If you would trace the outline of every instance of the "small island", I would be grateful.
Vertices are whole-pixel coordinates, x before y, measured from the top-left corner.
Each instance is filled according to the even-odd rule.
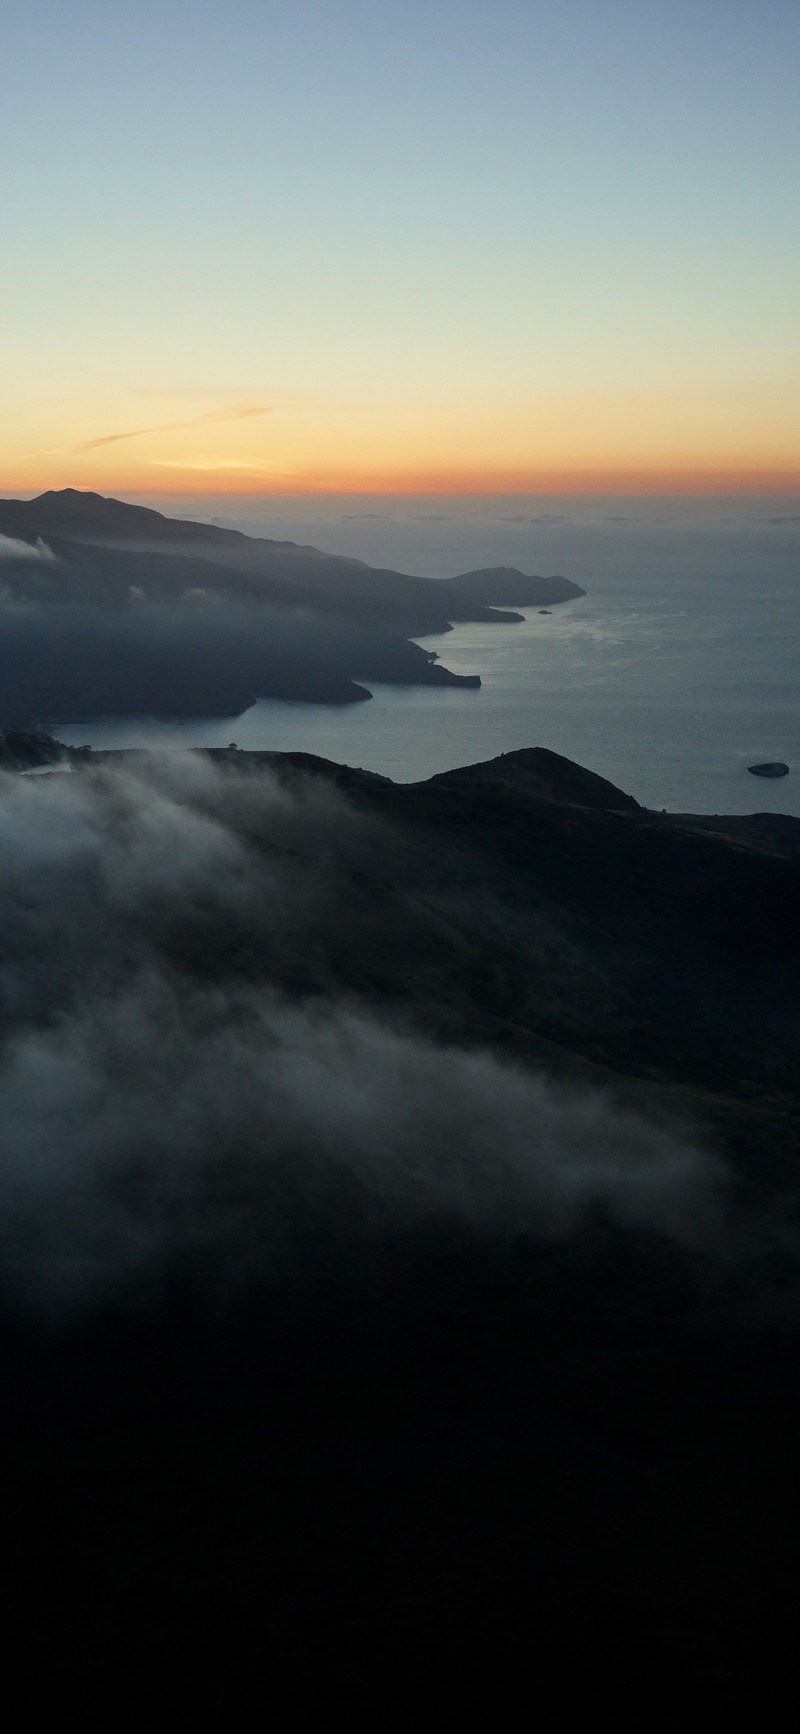
[[[789,774],[789,766],[782,761],[769,761],[748,766],[748,770],[751,774],[766,778],[779,778]]]

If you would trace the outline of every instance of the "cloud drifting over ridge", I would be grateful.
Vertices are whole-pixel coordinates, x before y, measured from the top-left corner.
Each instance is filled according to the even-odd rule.
[[[565,1235],[598,1208],[617,1222],[662,1232],[690,1245],[707,1237],[716,1206],[717,1165],[689,1141],[591,1094],[568,1094],[487,1052],[451,1048],[337,997],[290,1000],[266,979],[244,982],[220,969],[178,967],[169,946],[177,928],[201,915],[206,947],[218,933],[258,931],[283,959],[303,963],[317,925],[337,920],[335,892],[322,864],[332,842],[356,862],[381,846],[366,820],[335,791],[311,780],[290,790],[271,776],[225,776],[198,758],[181,756],[133,773],[105,769],[67,778],[0,781],[0,882],[11,938],[0,976],[0,1074],[5,1102],[0,1173],[0,1248],[6,1283],[33,1305],[79,1303],[112,1293],[121,1281],[158,1281],[177,1260],[198,1258],[214,1283],[293,1270],[318,1243],[357,1247],[372,1235],[440,1224],[494,1237]]]
[[[48,562],[54,562],[57,557],[40,537],[33,543],[0,534],[0,562],[4,560],[26,560]]]

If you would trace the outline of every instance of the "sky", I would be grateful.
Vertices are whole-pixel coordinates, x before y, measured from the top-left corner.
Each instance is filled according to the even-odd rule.
[[[800,478],[800,200],[800,8],[791,0],[386,0],[140,0],[29,0],[6,17],[0,99],[2,207],[0,493],[25,495],[65,485],[136,497],[346,492],[391,494],[795,492]]]

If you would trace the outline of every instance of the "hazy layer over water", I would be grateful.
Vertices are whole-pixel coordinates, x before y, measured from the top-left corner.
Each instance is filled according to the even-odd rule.
[[[235,719],[165,726],[132,722],[56,729],[69,743],[120,746],[162,742],[308,751],[409,781],[522,746],[545,745],[606,775],[648,806],[711,812],[781,811],[800,815],[800,502],[752,501],[441,501],[335,502],[329,500],[272,503],[270,512],[224,519],[251,533],[304,541],[380,564],[437,576],[487,564],[510,564],[527,571],[560,572],[586,586],[588,596],[543,615],[529,609],[524,626],[462,626],[430,644],[455,672],[482,674],[481,691],[376,687],[372,704],[342,707],[263,702]],[[781,757],[793,767],[790,776],[772,784],[750,776],[748,763]]]

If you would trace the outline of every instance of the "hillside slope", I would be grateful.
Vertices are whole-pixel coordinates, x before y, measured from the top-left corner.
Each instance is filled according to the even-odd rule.
[[[800,821],[784,820],[775,838],[753,817],[727,829],[646,811],[606,781],[542,748],[519,752],[410,786],[302,754],[70,752],[35,736],[0,738],[0,871],[5,919],[0,972],[0,1074],[4,1105],[0,1175],[0,1363],[7,1417],[0,1446],[7,1685],[19,1674],[28,1712],[57,1716],[74,1703],[86,1729],[126,1720],[243,1728],[319,1712],[320,1692],[384,1720],[386,1696],[511,1723],[532,1692],[581,1725],[609,1703],[624,1726],[734,1723],[748,1689],[779,1698],[793,1682],[796,1603],[800,1205],[797,1083]]]

